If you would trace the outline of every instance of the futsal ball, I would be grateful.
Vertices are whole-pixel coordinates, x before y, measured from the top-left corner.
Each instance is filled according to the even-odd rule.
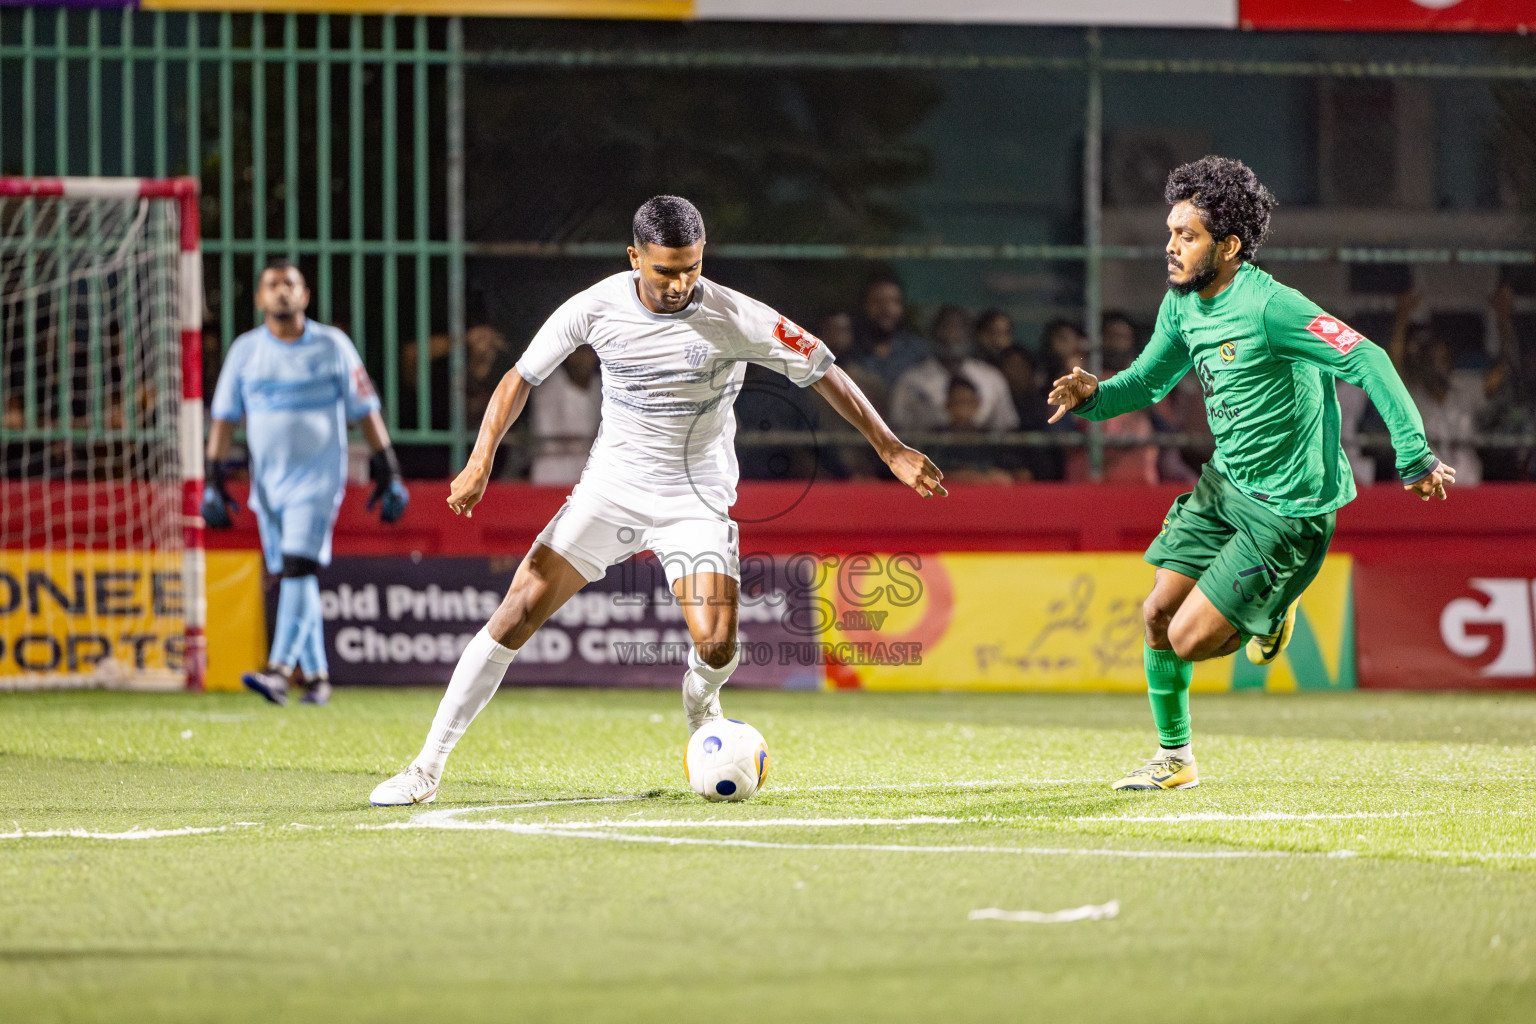
[[[723,719],[704,725],[692,735],[685,750],[685,772],[694,791],[709,801],[742,801],[750,797],[760,788],[767,771],[769,756],[764,738],[753,726],[737,720]]]

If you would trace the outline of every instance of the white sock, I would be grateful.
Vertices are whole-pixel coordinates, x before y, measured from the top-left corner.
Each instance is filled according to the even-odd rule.
[[[1185,745],[1175,748],[1159,747],[1159,756],[1173,756],[1185,762],[1193,762],[1192,743],[1186,743]]]
[[[739,642],[732,658],[726,665],[717,669],[710,666],[700,658],[696,645],[689,649],[687,681],[691,694],[700,699],[705,699],[718,692],[739,664],[741,652]]]
[[[510,663],[518,652],[497,643],[483,627],[471,640],[461,655],[432,723],[425,745],[414,763],[435,780],[440,778],[448,756],[471,722],[496,692]]]

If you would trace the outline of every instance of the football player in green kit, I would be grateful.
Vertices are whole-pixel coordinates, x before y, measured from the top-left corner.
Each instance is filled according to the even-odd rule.
[[[1421,419],[1385,351],[1251,263],[1266,236],[1275,199],[1241,161],[1210,156],[1173,170],[1166,185],[1168,289],[1150,343],[1130,368],[1102,382],[1080,368],[1056,380],[1049,397],[1057,421],[1068,411],[1101,421],[1157,403],[1192,368],[1198,375],[1217,449],[1192,492],[1177,498],[1144,558],[1157,567],[1154,588],[1144,604],[1144,664],[1160,748],[1153,760],[1114,784],[1116,790],[1189,789],[1199,784],[1191,742],[1188,696],[1193,662],[1232,654],[1246,640],[1246,655],[1256,664],[1270,663],[1290,641],[1297,600],[1319,571],[1334,531],[1336,510],[1356,497],[1354,481],[1340,442],[1340,414],[1333,379],[1342,379],[1364,388],[1389,427],[1403,486],[1424,498],[1445,497],[1456,471],[1436,458],[1427,444]]]

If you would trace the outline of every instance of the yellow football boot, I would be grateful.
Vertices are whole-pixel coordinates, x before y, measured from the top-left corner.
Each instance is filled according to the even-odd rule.
[[[1174,755],[1164,755],[1150,761],[1147,765],[1133,771],[1112,785],[1113,790],[1193,789],[1199,785],[1196,763],[1192,760],[1186,761]]]
[[[1280,631],[1268,636],[1254,636],[1247,641],[1245,652],[1249,662],[1261,666],[1270,664],[1288,645],[1293,635],[1299,598],[1289,606]]]

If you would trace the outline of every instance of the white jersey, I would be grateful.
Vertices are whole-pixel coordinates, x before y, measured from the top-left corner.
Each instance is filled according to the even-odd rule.
[[[595,489],[607,499],[648,516],[666,517],[697,515],[724,517],[735,500],[739,472],[734,447],[734,401],[741,389],[747,361],[777,370],[803,388],[820,379],[834,361],[824,344],[763,303],[700,276],[688,306],[674,314],[653,313],[641,305],[635,271],[610,276],[568,300],[546,321],[515,366],[529,384],[541,384],[579,344],[590,344],[600,359],[602,371],[602,425],[576,490]]]

